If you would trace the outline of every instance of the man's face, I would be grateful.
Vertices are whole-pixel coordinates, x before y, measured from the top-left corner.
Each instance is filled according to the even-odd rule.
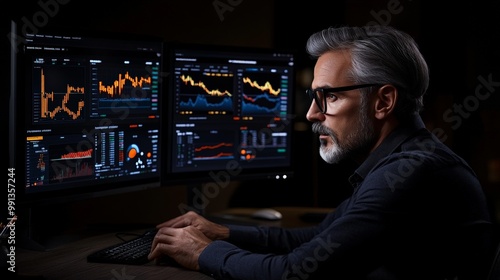
[[[360,89],[347,91],[328,94],[327,103],[327,110],[325,114],[322,113],[314,101],[312,101],[306,116],[309,121],[313,122],[312,128],[314,132],[319,134],[320,148],[320,155],[327,163],[336,163],[346,158],[351,158],[355,160],[361,160],[367,156],[375,141],[373,122],[369,115],[371,99],[368,96],[363,103]],[[318,59],[314,69],[314,78],[312,84],[312,89],[341,87],[354,85],[354,82],[348,79],[347,74],[351,66],[351,58],[349,53],[345,51],[327,52]]]

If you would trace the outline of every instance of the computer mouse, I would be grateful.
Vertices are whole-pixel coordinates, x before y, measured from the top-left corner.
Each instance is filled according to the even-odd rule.
[[[278,211],[274,209],[270,208],[263,208],[265,209],[261,209],[257,210],[251,214],[251,217],[254,218],[258,219],[269,220],[273,221],[282,219],[282,214]]]

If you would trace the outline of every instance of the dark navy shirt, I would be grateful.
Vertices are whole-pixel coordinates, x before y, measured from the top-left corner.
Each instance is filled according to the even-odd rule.
[[[489,251],[493,247],[490,242],[491,225],[488,208],[482,188],[474,173],[464,160],[458,156],[426,129],[420,117],[415,118],[396,129],[369,156],[356,170],[349,179],[354,189],[352,196],[344,201],[317,226],[305,228],[254,227],[230,225],[230,239],[213,241],[200,255],[199,264],[202,272],[220,279],[320,279],[398,279],[472,279],[479,280],[487,274]],[[330,182],[335,188],[335,178]]]

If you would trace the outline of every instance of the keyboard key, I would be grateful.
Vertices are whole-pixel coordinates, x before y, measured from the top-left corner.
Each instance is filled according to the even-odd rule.
[[[101,249],[87,256],[87,262],[104,263],[128,264],[137,265],[141,265],[149,262],[147,257],[149,254],[152,242],[156,233],[156,230],[150,230],[138,237],[106,248]]]

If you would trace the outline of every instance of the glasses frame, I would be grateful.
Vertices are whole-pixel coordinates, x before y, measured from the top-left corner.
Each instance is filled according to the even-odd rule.
[[[369,87],[376,86],[382,86],[379,84],[361,84],[357,85],[354,85],[341,87],[327,88],[318,88],[314,89],[310,88],[306,90],[306,93],[310,99],[315,101],[316,104],[320,110],[322,114],[326,114],[327,110],[327,103],[326,98],[323,98],[323,103],[320,99],[319,101],[318,95],[315,93],[319,91],[323,94],[323,97],[325,93],[331,93],[347,91]]]

